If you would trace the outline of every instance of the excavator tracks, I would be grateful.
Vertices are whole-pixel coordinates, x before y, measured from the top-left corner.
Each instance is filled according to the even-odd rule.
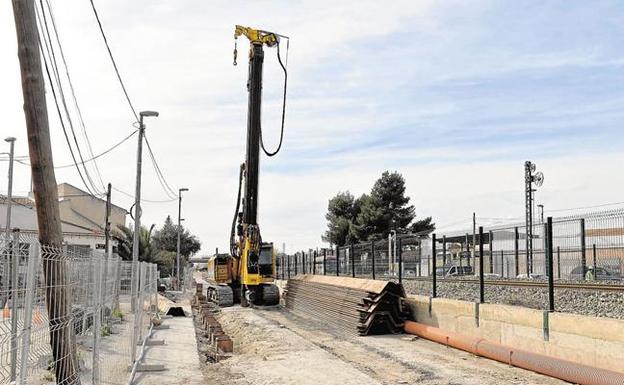
[[[272,284],[262,284],[262,306],[273,306],[279,304],[280,298],[280,293],[279,289],[276,285]]]

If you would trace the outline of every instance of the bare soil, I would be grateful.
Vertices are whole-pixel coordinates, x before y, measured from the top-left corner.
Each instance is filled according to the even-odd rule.
[[[399,335],[355,337],[341,335],[338,331],[332,330],[312,319],[301,317],[283,309],[266,310],[233,307],[222,310],[218,316],[223,328],[234,341],[234,356],[217,363],[205,362],[203,369],[206,383],[220,385],[261,385],[320,384],[333,385],[404,384],[449,385],[453,384],[488,385],[500,384],[535,385],[566,384],[564,382],[482,358],[409,335]]]

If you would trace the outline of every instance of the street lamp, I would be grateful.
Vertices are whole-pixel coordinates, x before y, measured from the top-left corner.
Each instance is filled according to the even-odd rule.
[[[183,220],[181,216],[182,192],[188,191],[188,188],[179,188],[179,206],[178,215],[177,238],[177,244],[176,263],[177,267],[176,268],[176,280],[177,288],[179,291],[180,283],[180,255],[181,233],[181,223]]]
[[[9,238],[11,225],[11,219],[12,197],[13,171],[14,155],[14,143],[17,138],[11,137],[4,138],[6,143],[7,141],[10,145],[9,160],[8,185],[7,198],[7,206],[6,221],[5,226],[7,234],[7,243]]]
[[[139,253],[140,231],[140,227],[141,207],[140,203],[141,199],[141,182],[142,160],[142,147],[145,128],[145,124],[143,122],[144,117],[156,117],[160,114],[155,111],[141,111],[140,114],[137,154],[137,161],[136,182],[135,197],[134,230],[133,238],[132,259],[131,282],[132,311],[135,311],[137,305],[136,300],[138,289],[138,265]],[[135,350],[135,346],[133,346],[133,351]]]

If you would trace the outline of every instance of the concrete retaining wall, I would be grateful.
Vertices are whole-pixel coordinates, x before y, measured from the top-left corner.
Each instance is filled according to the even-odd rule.
[[[409,296],[408,301],[411,306],[414,319],[418,322],[474,337],[479,337],[513,347],[558,358],[624,373],[624,320],[592,317],[563,313],[552,313],[548,315],[548,337],[545,341],[544,328],[544,311],[508,305],[482,304],[477,308],[473,302],[445,299],[432,299],[431,304],[431,313],[429,296]]]

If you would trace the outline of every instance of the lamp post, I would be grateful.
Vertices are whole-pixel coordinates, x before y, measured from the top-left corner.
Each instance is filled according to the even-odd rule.
[[[8,181],[7,200],[7,207],[6,220],[5,227],[6,229],[7,243],[10,235],[11,223],[12,194],[13,175],[14,153],[14,143],[16,138],[12,137],[8,137],[4,140],[10,144],[9,161]]]
[[[139,253],[140,231],[140,226],[141,208],[140,204],[141,196],[141,182],[142,160],[142,146],[145,128],[143,121],[145,117],[158,117],[159,113],[155,111],[141,111],[140,116],[137,155],[136,187],[135,192],[134,229],[132,255],[131,285],[132,311],[135,311],[136,307],[136,299],[138,291],[138,265]]]
[[[178,215],[177,238],[177,242],[176,265],[176,283],[178,291],[180,288],[180,257],[181,235],[181,223],[183,220],[181,217],[182,193],[183,192],[188,191],[188,188],[179,188],[179,205]]]

